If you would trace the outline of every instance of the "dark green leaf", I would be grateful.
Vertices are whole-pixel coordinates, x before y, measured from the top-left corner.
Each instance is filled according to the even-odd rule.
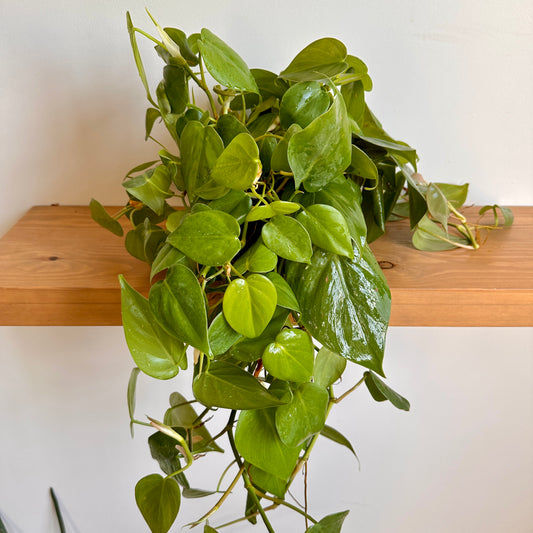
[[[265,389],[255,377],[238,366],[221,361],[214,361],[210,365],[208,370],[201,373],[193,380],[193,391],[197,400],[207,407],[218,407],[238,410],[261,409],[281,405],[282,401]]]
[[[159,251],[152,264],[150,279],[152,279],[154,275],[164,270],[172,267],[178,264],[188,266],[188,258],[180,251],[169,244],[167,242]]]
[[[363,200],[361,205],[365,218],[367,229],[367,241],[370,243],[382,236],[385,232],[385,210],[384,203],[382,178],[381,176],[376,186],[369,190],[364,188],[363,193]]]
[[[294,81],[324,80],[342,72],[347,69],[348,65],[345,61],[347,53],[344,44],[336,39],[330,38],[322,38],[312,43],[302,50],[293,60],[285,70],[281,72],[280,77],[287,80]]]
[[[163,120],[170,134],[175,141],[178,142],[177,128],[177,124],[179,117],[178,115],[172,113],[171,106],[166,93],[164,83],[162,80],[158,85],[156,89],[157,105],[160,111]]]
[[[149,101],[153,101],[151,97],[148,83],[136,40],[135,32],[131,17],[129,12],[126,13],[127,23],[127,27],[130,38],[130,42],[132,49],[138,73],[140,77],[146,92],[146,95]]]
[[[180,30],[175,28],[165,27],[164,30],[169,37],[179,46],[180,53],[187,62],[193,65],[198,65],[198,59],[193,51],[190,46],[186,36],[184,32]]]
[[[320,432],[321,435],[345,447],[351,451],[358,461],[357,455],[352,445],[347,438],[335,429],[327,425],[326,424]]]
[[[241,57],[223,41],[211,32],[205,28],[201,30],[201,38],[198,42],[198,46],[208,70],[215,80],[225,86],[243,91],[259,93],[256,82],[248,67]]]
[[[308,233],[301,223],[293,218],[283,215],[277,215],[262,227],[262,237],[266,246],[279,256],[292,261],[301,262],[309,262],[313,253],[312,250],[311,240]]]
[[[314,374],[314,382],[323,387],[326,388],[332,385],[340,378],[344,371],[346,366],[346,359],[338,354],[331,351],[326,348],[321,348],[315,359]]]
[[[151,134],[155,121],[159,118],[161,118],[161,114],[159,109],[151,108],[147,108],[146,112],[145,121],[145,140],[147,140]]]
[[[171,113],[179,115],[185,111],[188,100],[188,87],[185,69],[180,67],[171,65],[166,65],[163,70],[163,78],[165,90],[171,109]]]
[[[161,469],[166,475],[170,475],[181,469],[181,463],[179,457],[180,453],[176,446],[176,440],[169,436],[158,431],[148,438],[148,442],[152,458],[157,461]],[[175,476],[176,481],[184,488],[188,488],[189,484],[187,479],[183,473],[180,473]]]
[[[166,238],[166,233],[158,226],[150,223],[150,219],[146,218],[143,224],[138,225],[135,229],[129,231],[126,236],[125,242],[125,246],[130,254],[140,260],[151,264],[157,255],[159,248]]]
[[[204,294],[194,273],[183,265],[176,265],[169,270],[165,279],[158,282],[151,287],[149,297],[150,306],[157,320],[165,330],[183,342],[193,346],[205,353],[209,353],[209,346],[207,332],[207,318]]]
[[[344,521],[349,512],[350,511],[346,511],[338,513],[332,514],[327,516],[314,525],[309,528],[306,533],[340,533]]]
[[[216,491],[214,491],[192,488],[184,488],[182,491],[182,496],[189,499],[196,499],[206,497],[212,495],[216,493]]]
[[[260,140],[258,144],[259,148],[259,154],[262,170],[263,173],[268,174],[271,170],[271,161],[272,155],[276,147],[278,142],[276,138],[268,136]]]
[[[140,175],[129,180],[123,183],[124,188],[134,197],[145,204],[157,214],[162,214],[165,207],[165,200],[173,195],[169,191],[172,178],[168,168],[164,165],[160,165],[153,169],[149,170]]]
[[[204,527],[204,529],[203,533],[219,533],[215,529],[206,524]]]
[[[275,341],[266,347],[262,358],[264,366],[271,375],[282,380],[294,382],[305,382],[309,380],[313,374],[314,358],[314,348],[310,337],[308,333],[299,329],[283,329],[276,337]]]
[[[218,120],[216,125],[216,129],[218,133],[223,140],[224,146],[228,146],[233,139],[238,135],[242,133],[248,133],[246,128],[241,121],[237,119],[234,115],[228,114],[223,114]]]
[[[101,226],[106,229],[110,231],[114,234],[118,236],[123,236],[123,231],[122,227],[119,222],[109,215],[103,206],[96,200],[92,199],[90,203],[90,210],[92,219]]]
[[[135,491],[135,497],[137,505],[150,529],[152,533],[167,533],[177,517],[180,505],[180,494],[179,487],[175,480],[171,478],[164,478],[157,474],[152,474],[143,478],[136,484]]]
[[[376,180],[378,179],[378,171],[375,164],[365,152],[356,146],[352,144],[352,151],[351,162],[349,172],[365,179]]]
[[[216,162],[211,173],[213,179],[222,186],[237,190],[245,190],[251,187],[254,182],[259,175],[261,170],[261,163],[259,157],[259,149],[253,137],[247,133],[241,133],[236,136],[224,150]]]
[[[276,308],[277,296],[276,288],[270,280],[261,274],[253,274],[245,279],[234,279],[227,288],[224,296],[223,305],[224,316],[232,328],[246,337],[251,338],[259,336],[263,331],[272,317]]]
[[[264,100],[273,97],[281,99],[284,93],[289,88],[288,84],[274,73],[263,69],[250,69],[257,83],[260,93]]]
[[[389,400],[397,409],[408,411],[410,410],[410,405],[408,401],[389,387],[377,376],[372,371],[368,371],[364,373],[365,379],[365,383],[374,400],[379,402]]]
[[[297,219],[304,227],[308,232],[314,245],[331,252],[351,258],[355,257],[351,238],[347,224],[341,213],[331,205],[317,204],[310,206],[302,212],[298,214]]]
[[[236,219],[230,215],[221,211],[209,210],[192,214],[183,220],[177,229],[168,236],[168,242],[180,250],[196,262],[205,265],[215,266],[222,265],[232,259],[240,251],[241,244],[239,239],[240,227]]]
[[[341,93],[345,102],[347,111],[352,118],[358,125],[362,124],[365,110],[365,97],[363,84],[361,80],[357,80],[341,87]]]
[[[409,183],[408,186],[409,211],[410,225],[411,229],[414,229],[416,226],[426,214],[427,210],[427,204],[425,199],[420,193],[417,188],[413,186]]]
[[[261,409],[259,410],[250,410],[240,413],[235,433],[235,442],[238,451],[245,460],[263,470],[281,479],[287,479],[291,474],[299,457],[299,448],[286,446],[279,437],[275,425],[275,409]]]
[[[314,383],[302,383],[293,393],[293,398],[291,402],[280,406],[276,409],[275,421],[279,437],[287,446],[297,446],[301,444],[310,436],[321,431],[324,426],[326,418],[326,413],[329,397],[328,392],[322,387]]]
[[[330,97],[325,87],[316,81],[309,82],[301,82],[294,85],[285,92],[280,104],[280,121],[283,128],[288,129],[294,122],[304,128],[310,124],[313,120],[327,111],[331,102]]]
[[[242,335],[231,328],[225,318],[223,313],[219,313],[212,322],[209,327],[208,332],[209,343],[212,355],[214,356],[222,354],[228,351],[238,340],[242,338]]]
[[[288,148],[291,137],[303,129],[297,124],[292,124],[286,132],[282,140],[277,145],[272,155],[271,162],[271,169],[276,172],[278,171],[291,172],[291,168],[288,159]]]
[[[210,207],[214,210],[223,211],[233,216],[240,224],[244,221],[252,206],[252,200],[247,194],[242,191],[230,190],[227,194],[219,199],[210,202]]]
[[[300,312],[299,304],[290,286],[282,276],[275,272],[268,272],[266,275],[275,286],[277,291],[277,305],[284,308],[298,312]]]
[[[351,160],[351,130],[342,96],[337,94],[329,110],[316,119],[308,126],[300,132],[291,137],[288,147],[288,160],[294,175],[295,184],[298,188],[303,181],[306,191],[315,192],[321,190],[337,176],[347,168]]]
[[[130,286],[123,277],[119,275],[122,299],[122,319],[126,341],[133,359],[138,367],[146,374],[158,379],[168,379],[174,377],[178,372],[180,367],[187,368],[185,345],[166,333],[157,323],[147,300]]]
[[[381,270],[369,248],[365,247],[360,257],[353,261],[347,258],[316,249],[310,265],[290,264],[287,273],[287,280],[296,294],[302,311],[301,320],[312,336],[330,350],[382,374],[382,361],[386,334],[390,313],[390,292]]]

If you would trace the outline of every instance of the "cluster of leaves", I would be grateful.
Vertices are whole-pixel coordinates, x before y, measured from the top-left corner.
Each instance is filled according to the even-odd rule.
[[[268,531],[273,531],[261,501],[292,508],[313,523],[308,532],[339,532],[347,512],[332,514],[318,522],[284,497],[320,435],[356,452],[341,433],[325,424],[330,408],[363,382],[376,401],[388,400],[399,409],[409,410],[409,403],[380,380],[391,293],[367,243],[383,234],[386,220],[404,215],[411,219],[416,247],[473,246],[473,234],[458,209],[465,202],[466,186],[422,183],[416,173],[416,151],[389,136],[365,103],[365,92],[373,87],[365,64],[336,39],[324,38],[307,45],[280,74],[248,67],[239,55],[207,28],[188,37],[180,30],[158,26],[159,40],[134,27],[128,14],[128,27],[137,67],[151,105],[146,112],[146,139],[158,120],[163,122],[179,150],[160,149],[159,159],[131,169],[123,184],[130,201],[112,218],[95,199],[90,203],[94,220],[118,235],[124,234],[119,219],[126,216],[133,227],[126,233],[125,246],[133,256],[151,265],[152,285],[147,299],[120,277],[125,337],[136,365],[127,390],[132,423],[143,423],[134,419],[135,385],[139,370],[156,379],[170,379],[190,365],[186,349],[194,348],[193,399],[205,407],[199,415],[181,394],[173,394],[163,421],[149,420],[158,431],[149,438],[150,451],[167,477],[152,473],[136,485],[136,501],[152,532],[168,532],[178,513],[181,497],[196,497],[223,492],[219,502],[194,524],[204,522],[218,509],[240,478],[248,493],[244,517],[254,524],[259,514]],[[222,451],[216,441],[224,435],[228,437],[238,473],[226,490],[192,490],[184,473],[202,453]],[[137,47],[138,32],[157,43],[155,49],[164,62],[163,77],[153,99]],[[338,397],[333,389],[349,360],[366,368],[361,381]],[[222,431],[212,438],[204,423],[217,410],[229,417]],[[458,236],[449,236],[449,215],[456,215]],[[205,69],[218,84],[211,91],[206,84]],[[198,88],[208,103],[205,110],[196,102]],[[179,198],[182,207],[169,205],[171,198]]]

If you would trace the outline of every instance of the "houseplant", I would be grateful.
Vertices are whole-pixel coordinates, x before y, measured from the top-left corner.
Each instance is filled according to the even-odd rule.
[[[467,186],[428,183],[416,172],[417,154],[410,146],[389,136],[365,103],[365,92],[373,87],[365,64],[334,38],[319,39],[301,51],[279,75],[260,69],[250,70],[237,53],[207,29],[187,37],[179,29],[158,27],[158,39],[133,26],[128,14],[128,28],[137,67],[151,105],[146,112],[146,138],[150,138],[156,121],[163,121],[177,148],[161,147],[159,160],[140,165],[128,172],[124,183],[129,199],[123,210],[111,217],[95,199],[90,204],[94,220],[119,235],[124,234],[119,219],[126,216],[132,224],[124,242],[130,254],[150,264],[153,283],[148,300],[121,279],[125,336],[136,365],[127,391],[132,425],[142,423],[134,415],[136,377],[140,371],[158,379],[167,379],[192,366],[194,400],[175,392],[162,421],[149,419],[157,431],[149,437],[150,450],[166,475],[146,475],[136,486],[136,502],[152,531],[168,531],[178,514],[181,497],[211,494],[190,488],[186,472],[203,453],[222,451],[218,440],[227,437],[237,471],[215,505],[194,524],[207,522],[241,480],[247,491],[245,518],[254,523],[259,516],[268,531],[273,531],[265,509],[283,505],[304,516],[307,531],[340,531],[346,510],[318,520],[285,498],[289,486],[305,464],[318,438],[325,437],[354,451],[342,433],[325,424],[331,408],[363,383],[376,401],[390,400],[398,409],[409,410],[409,403],[383,382],[383,353],[390,308],[390,291],[367,244],[384,233],[386,220],[408,216],[413,230],[413,244],[419,249],[478,248],[478,232],[486,226],[470,224],[459,211],[466,199]],[[164,64],[163,77],[153,96],[138,52],[136,37],[140,33],[153,41]],[[361,380],[340,394],[336,384],[349,360],[364,367]],[[220,433],[211,436],[206,425],[212,415],[228,419]],[[513,219],[508,210],[493,206],[508,224]],[[218,84],[208,89],[206,70]],[[178,198],[183,208],[168,203]],[[202,404],[197,412],[190,402]]]

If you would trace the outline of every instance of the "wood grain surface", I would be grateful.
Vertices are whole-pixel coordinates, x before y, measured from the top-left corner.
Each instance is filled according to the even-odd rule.
[[[90,217],[88,206],[38,206],[30,209],[22,218],[0,241],[0,325],[121,325],[118,274],[123,274],[131,285],[147,295],[149,266],[128,255],[124,248],[123,240],[96,225]],[[476,251],[458,250],[443,252],[419,252],[412,247],[407,222],[395,222],[388,225],[387,234],[371,246],[388,280],[392,294],[391,326],[533,326],[533,207],[514,207],[515,221],[513,227],[492,231],[481,249]],[[109,207],[111,214],[120,208]]]

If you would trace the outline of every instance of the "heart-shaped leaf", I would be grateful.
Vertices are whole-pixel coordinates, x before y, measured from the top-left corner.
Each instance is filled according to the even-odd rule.
[[[123,229],[119,222],[109,215],[103,206],[95,199],[91,199],[90,206],[90,210],[92,219],[101,226],[106,229],[110,231],[114,234],[118,236],[123,236]]]
[[[153,285],[150,291],[149,298],[150,306],[157,320],[165,330],[178,339],[187,344],[191,345],[205,353],[209,353],[209,348],[207,332],[207,319],[204,295],[196,277],[191,270],[181,265],[177,265],[168,271],[166,278]]]
[[[282,276],[275,272],[268,272],[266,275],[275,286],[277,291],[277,305],[284,308],[300,312],[299,304],[290,286]]]
[[[232,216],[221,211],[208,210],[192,214],[183,220],[179,227],[167,237],[167,241],[196,262],[205,265],[216,266],[221,265],[231,260],[239,252],[241,245],[239,240],[240,226],[236,219]]]
[[[256,243],[243,254],[234,264],[236,270],[241,273],[248,271],[252,272],[261,273],[270,272],[276,268],[278,258],[277,255],[264,245],[260,238]]]
[[[268,372],[277,378],[285,381],[304,382],[308,381],[311,377],[313,373],[314,359],[314,348],[309,334],[302,330],[298,329],[285,329],[276,336],[275,341],[266,347],[262,357],[263,363]]]
[[[152,264],[150,275],[150,280],[158,273],[164,270],[172,267],[178,264],[188,266],[188,257],[180,251],[172,246],[167,242],[159,251]]]
[[[157,214],[162,214],[165,206],[165,200],[173,195],[168,191],[172,180],[171,174],[165,165],[160,165],[152,169],[148,170],[139,176],[130,179],[123,183],[124,188],[134,197],[145,204]]]
[[[223,302],[223,310],[225,318],[233,329],[246,337],[252,338],[260,335],[268,324],[275,311],[277,299],[277,292],[275,287],[269,279],[260,274],[253,274],[245,279],[236,279],[232,281],[226,290]]]
[[[284,403],[262,386],[256,378],[238,366],[221,361],[214,361],[210,365],[208,370],[199,374],[193,381],[193,391],[197,400],[207,407],[218,407],[238,410],[261,409],[276,406]]]
[[[254,221],[268,219],[278,215],[284,215],[291,214],[301,209],[300,205],[294,202],[276,200],[268,205],[260,205],[255,207],[251,210],[246,218],[248,222]]]
[[[294,122],[303,128],[310,124],[313,120],[327,111],[331,102],[330,96],[324,86],[314,80],[309,82],[301,82],[294,85],[285,92],[280,104],[280,121],[283,128],[288,129]]]
[[[225,318],[223,313],[219,313],[213,320],[209,327],[208,332],[209,343],[212,355],[214,356],[222,354],[228,351],[242,336],[241,334],[232,329]]]
[[[273,251],[277,255],[286,259],[297,262],[309,262],[313,253],[310,236],[304,227],[296,219],[283,215],[276,215],[268,223],[263,226],[262,233],[262,237],[265,245]]]
[[[181,500],[179,487],[175,480],[171,478],[164,478],[158,474],[152,474],[143,478],[136,484],[135,491],[135,497],[137,505],[150,529],[152,533],[167,533],[177,517]]]
[[[219,199],[214,200],[210,202],[211,209],[216,210],[223,211],[233,216],[240,224],[243,223],[252,206],[252,200],[247,194],[242,191],[230,190],[227,194]]]
[[[241,133],[247,133],[248,131],[242,122],[233,115],[228,113],[221,116],[219,118],[216,125],[216,129],[223,141],[225,147],[227,147],[234,138]]]
[[[345,519],[350,511],[345,511],[326,516],[316,524],[307,529],[306,533],[341,533],[341,529]]]
[[[335,383],[342,375],[346,367],[346,359],[343,357],[323,347],[318,353],[315,359],[314,372],[314,382],[323,387],[326,388]]]
[[[268,492],[280,498],[283,498],[285,494],[287,481],[279,478],[253,465],[250,465],[248,472],[252,483],[257,487],[264,492]]]
[[[123,276],[119,276],[121,288],[122,306],[122,320],[127,344],[133,359],[140,370],[154,378],[161,379],[170,379],[178,373],[180,367],[187,368],[185,346],[178,340],[164,331],[157,322],[150,307],[148,300],[132,288],[125,280]]]

